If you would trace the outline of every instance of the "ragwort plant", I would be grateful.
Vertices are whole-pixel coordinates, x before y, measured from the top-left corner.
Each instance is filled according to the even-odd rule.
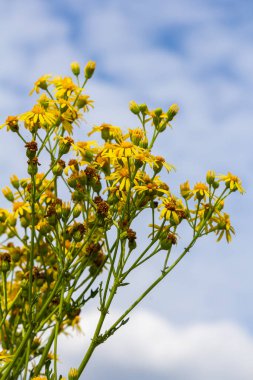
[[[160,107],[152,111],[145,105],[130,101],[130,111],[136,115],[140,127],[123,132],[120,127],[105,123],[95,127],[87,134],[99,133],[103,143],[91,140],[75,141],[73,137],[74,128],[81,122],[83,114],[93,107],[93,102],[86,93],[86,85],[95,71],[95,62],[90,61],[85,65],[83,83],[80,85],[80,65],[76,62],[71,63],[72,77],[53,77],[46,74],[36,81],[33,90],[39,97],[31,110],[16,116],[9,116],[3,125],[24,145],[27,158],[27,178],[20,178],[14,174],[10,179],[12,188],[6,187],[2,190],[5,197],[11,204],[11,209],[0,208],[0,271],[1,275],[0,330],[0,374],[2,380],[31,379],[63,380],[57,369],[58,336],[69,327],[78,327],[83,306],[92,298],[97,300],[100,315],[90,344],[78,368],[71,368],[67,376],[69,380],[79,379],[95,349],[127,322],[131,311],[140,303],[145,296],[169,274],[201,237],[214,233],[218,241],[225,237],[229,243],[234,232],[228,213],[224,213],[224,200],[235,191],[244,192],[240,179],[232,174],[218,175],[213,171],[208,171],[204,182],[198,182],[192,188],[188,181],[180,186],[181,198],[175,196],[160,176],[162,170],[169,172],[174,168],[163,157],[152,155],[152,149],[160,134],[166,134],[179,108],[173,103],[165,113]],[[116,293],[123,286],[129,285],[128,278],[131,273],[139,270],[148,260],[153,260],[157,255],[163,260],[161,270],[154,281],[136,299],[110,327],[104,330],[103,325]],[[133,229],[133,224],[147,208],[150,212],[148,243],[144,250],[137,247],[137,233]],[[171,252],[176,246],[180,227],[184,223],[192,232],[192,239],[185,245],[185,249],[172,260]],[[49,158],[49,168],[44,164]]]

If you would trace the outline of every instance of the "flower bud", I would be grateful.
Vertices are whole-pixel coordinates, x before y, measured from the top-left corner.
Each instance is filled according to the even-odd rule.
[[[41,165],[38,163],[38,159],[39,158],[35,157],[31,159],[27,162],[28,164],[28,168],[27,170],[29,175],[32,176],[36,175],[38,171],[38,165]]]
[[[21,257],[21,251],[19,247],[19,249],[17,248],[15,249],[13,249],[11,253],[11,258],[14,263],[20,262],[19,261]]]
[[[95,191],[93,192],[99,193],[101,191],[102,187],[101,183],[99,179],[93,178],[91,183],[92,189]]]
[[[129,108],[132,113],[138,115],[140,111],[140,109],[138,105],[135,101],[134,102],[133,100],[129,102]]]
[[[148,141],[147,137],[146,137],[142,138],[143,139],[139,142],[139,146],[144,149],[147,149],[148,147]]]
[[[72,62],[70,66],[73,74],[76,76],[78,76],[80,73],[80,66],[78,62]]]
[[[72,231],[72,236],[75,242],[79,242],[83,239],[85,232],[85,228],[83,224],[79,223],[78,223],[74,225]]]
[[[53,166],[52,171],[55,176],[61,176],[63,172],[63,170],[65,167],[65,162],[63,160],[59,159],[57,163]]]
[[[20,223],[23,228],[27,228],[29,226],[30,222],[27,217],[22,216],[20,219]]]
[[[96,67],[96,63],[93,61],[88,61],[86,65],[84,70],[84,74],[86,79],[90,79],[92,77]]]
[[[215,189],[217,189],[219,186],[219,182],[215,181],[212,183],[212,187]]]
[[[209,185],[212,185],[214,183],[215,179],[215,172],[211,170],[209,170],[206,175],[206,180]]]
[[[2,209],[0,209],[0,222],[2,222],[2,223],[6,221],[8,213],[7,214],[6,210]]]
[[[143,129],[139,128],[135,128],[137,129],[129,129],[130,139],[133,143],[133,144],[138,145],[139,145],[139,144],[141,140],[144,136],[144,132]]]
[[[8,225],[12,226],[10,227],[15,227],[17,222],[17,220],[14,215],[9,215],[8,220]]]
[[[220,201],[217,206],[216,206],[219,211],[221,211],[224,207],[224,201]]]
[[[68,137],[61,138],[59,144],[59,156],[61,156],[68,153],[70,149],[72,143],[73,145],[74,141],[71,137],[67,136]]]
[[[128,247],[130,251],[134,250],[137,246],[137,244],[135,240],[129,240],[128,243]]]
[[[76,218],[80,216],[82,209],[81,205],[77,203],[74,208],[73,211],[73,217]]]
[[[83,186],[87,185],[87,176],[85,172],[86,171],[81,170],[79,173],[78,179],[79,183]]]
[[[27,179],[21,179],[20,182],[21,187],[24,189],[27,187],[28,181]]]
[[[183,198],[188,200],[191,196],[191,191],[189,183],[189,181],[186,181],[186,182],[180,185],[180,192]]]
[[[161,133],[166,130],[167,122],[167,118],[166,120],[162,119],[162,121],[157,125],[156,126],[156,130],[160,133]]]
[[[10,181],[12,185],[15,189],[18,189],[19,187],[19,180],[17,176],[16,175],[12,175],[14,176],[11,176]]]
[[[179,110],[179,106],[176,104],[172,104],[169,108],[168,112],[167,110],[168,121],[172,121],[172,120],[178,112]]]
[[[74,368],[71,368],[69,371],[68,376],[68,380],[77,380],[78,378],[78,370]]]
[[[80,202],[84,200],[85,199],[85,195],[84,193],[77,190],[75,190],[72,194],[71,199],[72,197],[73,202]]]
[[[142,114],[146,114],[148,112],[148,108],[146,104],[140,104],[139,107],[140,111]]]
[[[4,253],[0,255],[0,271],[5,272],[5,273],[10,270],[11,257],[9,253]]]
[[[14,196],[11,190],[7,185],[6,187],[2,189],[2,192],[5,197],[8,201],[13,202],[14,200]]]
[[[175,245],[177,243],[177,239],[175,234],[171,233],[170,233],[165,237],[164,237],[160,240],[160,244],[162,249],[167,250],[171,249],[172,245]]]
[[[65,219],[65,222],[68,218],[70,214],[71,208],[70,203],[65,203],[65,201],[62,205],[62,215],[64,221]]]
[[[67,180],[67,182],[70,187],[75,189],[77,187],[78,183],[78,179],[79,179],[78,175],[74,173],[74,174],[71,175]]]
[[[160,117],[161,116],[163,112],[161,108],[155,108],[157,109],[153,110],[153,113],[156,115],[154,116]]]
[[[110,130],[108,126],[108,128],[106,127],[101,130],[101,135],[102,139],[106,141],[110,139],[111,135],[110,137]]]

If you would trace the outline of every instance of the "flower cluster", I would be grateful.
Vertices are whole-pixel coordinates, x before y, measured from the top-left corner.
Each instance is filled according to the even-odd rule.
[[[33,379],[51,379],[50,362],[54,363],[54,374],[57,379],[57,336],[69,326],[79,328],[80,314],[86,301],[99,295],[101,315],[104,319],[112,298],[130,272],[159,252],[165,250],[167,254],[163,268],[163,276],[169,272],[167,264],[171,249],[176,245],[181,223],[186,223],[192,228],[194,241],[204,235],[215,233],[219,241],[224,235],[229,243],[234,230],[230,223],[229,215],[223,211],[225,199],[235,191],[244,192],[240,179],[232,174],[218,175],[211,171],[207,172],[206,183],[199,182],[192,189],[188,181],[180,186],[181,198],[172,193],[164,179],[173,168],[163,157],[152,155],[152,149],[159,135],[167,130],[179,110],[176,104],[171,105],[166,112],[161,109],[150,110],[147,105],[131,101],[129,107],[131,112],[137,116],[140,124],[137,128],[124,131],[118,126],[107,123],[94,126],[87,136],[98,132],[100,142],[92,140],[76,141],[73,134],[75,126],[80,126],[83,116],[94,105],[86,91],[86,84],[95,71],[95,62],[89,61],[84,69],[83,85],[80,84],[80,65],[76,62],[71,63],[71,69],[76,81],[70,77],[54,77],[44,75],[36,81],[31,93],[37,94],[38,98],[32,109],[19,115],[9,116],[2,126],[17,135],[24,146],[27,159],[27,177],[23,179],[14,174],[10,180],[11,184],[2,190],[4,196],[10,203],[10,209],[0,208],[0,269],[1,273],[0,340],[2,351],[0,358],[0,373],[2,379],[17,379],[20,374],[30,372]],[[150,212],[151,242],[152,253],[138,251],[138,234],[133,228],[133,222],[145,211]],[[78,379],[83,368],[70,369],[69,379]],[[92,288],[103,271],[105,278],[94,290]],[[42,152],[49,155],[50,165],[46,168]],[[97,345],[103,337],[96,335],[92,347]],[[23,347],[27,347],[25,355],[15,355]],[[24,137],[24,130],[31,134],[28,142]],[[54,354],[49,353],[54,340]],[[48,340],[44,340],[45,335],[50,336]]]

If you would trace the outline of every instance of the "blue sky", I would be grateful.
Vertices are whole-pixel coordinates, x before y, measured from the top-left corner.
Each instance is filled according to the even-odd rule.
[[[253,375],[253,357],[252,254],[253,239],[251,217],[253,209],[252,194],[253,88],[253,26],[252,21],[253,3],[249,1],[139,0],[132,1],[114,0],[89,2],[78,0],[48,1],[31,0],[23,1],[0,2],[1,47],[0,74],[0,118],[29,109],[33,101],[27,95],[37,77],[45,73],[69,74],[69,63],[75,59],[84,64],[89,59],[97,60],[96,74],[86,90],[96,102],[96,108],[86,117],[88,125],[108,122],[128,128],[138,126],[137,120],[128,112],[128,101],[146,102],[152,109],[159,106],[166,108],[175,101],[181,108],[173,128],[159,144],[157,151],[177,167],[177,172],[169,177],[171,187],[176,193],[179,184],[189,178],[192,184],[203,179],[208,169],[214,169],[219,173],[231,171],[240,176],[247,192],[243,197],[235,194],[227,206],[237,233],[231,245],[218,244],[211,238],[201,242],[166,281],[154,291],[134,314],[125,331],[121,330],[107,345],[103,345],[88,369],[87,378],[95,379],[102,375],[106,378],[136,379],[183,380],[186,376],[190,380],[210,379],[225,380],[237,379],[250,380]],[[11,173],[21,172],[24,160],[22,146],[13,139],[13,135],[1,131],[1,186],[5,185]],[[77,337],[78,344],[70,340],[63,341],[62,367],[65,372],[80,355],[83,342],[88,340],[89,332],[88,323],[93,321],[93,310],[88,310],[83,322],[86,335]],[[139,292],[149,276],[156,275],[157,267],[148,266],[138,277],[135,289]],[[130,294],[116,304],[112,314],[130,302]],[[82,128],[78,133],[79,139],[87,137]]]

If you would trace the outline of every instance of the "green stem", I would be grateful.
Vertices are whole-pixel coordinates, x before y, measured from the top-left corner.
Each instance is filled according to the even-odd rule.
[[[107,302],[106,303],[105,307],[101,309],[100,316],[99,320],[89,347],[78,369],[78,378],[76,379],[79,379],[89,360],[92,354],[99,343],[99,335],[105,319],[109,308],[110,306],[117,289],[117,283],[115,280],[111,290],[110,295]]]

